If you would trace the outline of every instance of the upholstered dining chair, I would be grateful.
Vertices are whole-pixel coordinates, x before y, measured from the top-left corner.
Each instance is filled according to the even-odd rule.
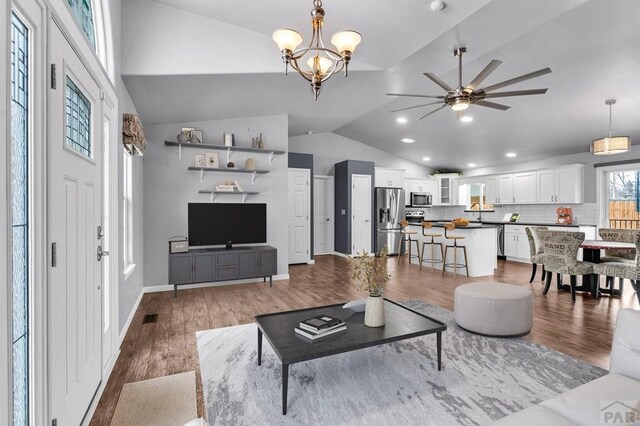
[[[553,273],[570,275],[570,284],[572,300],[575,300],[575,290],[578,275],[583,276],[583,283],[585,275],[589,275],[593,273],[593,263],[581,261],[577,259],[579,248],[585,238],[585,234],[581,232],[547,231],[538,232],[544,255],[543,263],[546,273],[546,281],[543,293],[547,294],[550,286]]]
[[[606,262],[595,265],[593,269],[594,274],[607,276],[607,278],[612,277],[621,279],[619,289],[622,294],[624,279],[628,279],[633,287],[640,304],[640,256],[637,254],[640,253],[640,231],[635,231],[633,244],[634,243],[636,247],[634,263],[622,262]]]
[[[639,230],[608,228],[600,228],[598,231],[600,238],[604,241],[609,241],[633,243]],[[605,255],[601,257],[601,263],[614,262],[620,262],[635,265],[636,255],[632,250],[621,250],[609,249],[605,251]]]
[[[526,227],[526,231],[528,239],[530,251],[530,256],[532,264],[532,272],[530,282],[531,284],[535,278],[538,264],[542,265],[542,272],[541,277],[544,282],[546,275],[543,262],[544,256],[543,252],[538,235],[538,231],[545,231],[549,229],[546,227]]]

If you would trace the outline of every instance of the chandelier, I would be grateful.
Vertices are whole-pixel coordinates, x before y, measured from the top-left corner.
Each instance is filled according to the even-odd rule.
[[[631,142],[629,136],[612,136],[612,105],[616,104],[616,99],[609,99],[604,102],[609,106],[609,132],[608,136],[593,141],[591,147],[592,154],[597,155],[609,155],[623,153],[629,151],[631,146]]]
[[[321,0],[313,0],[314,7],[311,12],[312,22],[312,36],[309,46],[297,49],[303,42],[303,38],[297,31],[290,29],[279,29],[274,32],[272,37],[280,49],[285,67],[285,75],[287,75],[289,65],[296,70],[301,76],[311,83],[314,99],[317,100],[322,83],[328,79],[334,74],[344,69],[344,76],[348,77],[348,67],[353,51],[361,41],[361,35],[354,31],[343,31],[335,33],[331,39],[331,43],[335,46],[336,50],[326,47],[323,40],[324,11]],[[307,68],[302,68],[299,63],[306,64]]]

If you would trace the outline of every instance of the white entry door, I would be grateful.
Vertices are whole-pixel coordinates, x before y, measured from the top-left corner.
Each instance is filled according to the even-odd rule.
[[[363,250],[370,253],[372,252],[372,223],[371,219],[372,211],[372,196],[371,175],[360,175],[354,174],[352,177],[352,246],[351,254],[361,253]]]
[[[48,294],[48,334],[49,408],[50,420],[57,419],[57,425],[76,425],[80,424],[101,381],[101,265],[97,253],[101,241],[98,231],[103,213],[102,182],[102,154],[101,91],[54,22],[51,22],[50,59],[56,70],[55,88],[50,88],[48,110],[48,235],[50,251]]]
[[[333,238],[334,229],[333,216],[333,180],[330,176],[323,177],[314,177],[314,255],[333,253],[334,249]]]
[[[289,169],[288,174],[288,222],[289,244],[289,264],[306,263],[310,260],[310,196],[310,170],[306,169]]]

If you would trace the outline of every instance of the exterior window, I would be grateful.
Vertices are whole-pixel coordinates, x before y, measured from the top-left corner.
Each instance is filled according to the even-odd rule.
[[[613,228],[634,229],[640,229],[640,170],[628,170],[626,171],[616,171],[608,172],[608,191],[609,195],[608,206],[609,226]]]
[[[94,51],[96,50],[96,44],[94,24],[94,17],[91,0],[68,0],[69,5],[81,29],[85,34]]]
[[[91,103],[74,82],[67,75],[66,82],[66,145],[73,150],[87,157],[92,158],[91,127]]]
[[[129,272],[134,265],[133,252],[133,182],[132,173],[133,171],[132,156],[125,152],[124,151],[123,172],[123,234],[124,250],[123,255],[125,274]]]
[[[29,191],[28,149],[30,140],[29,97],[30,71],[29,30],[19,17],[13,13],[11,27],[12,32],[11,61],[11,98],[12,102],[10,195],[11,199],[12,235],[11,247],[12,259],[12,339],[13,425],[29,425],[29,419],[29,257],[29,207],[28,203]]]

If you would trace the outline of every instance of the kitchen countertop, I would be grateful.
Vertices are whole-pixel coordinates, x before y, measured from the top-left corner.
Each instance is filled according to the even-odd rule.
[[[495,228],[495,226],[491,224],[480,223],[476,222],[470,222],[469,226],[456,226],[455,230],[462,229],[480,229]],[[444,227],[445,223],[450,223],[450,221],[431,221],[433,227]],[[414,223],[409,223],[409,226],[422,227],[422,224]]]
[[[498,221],[482,220],[482,222],[478,222],[477,220],[470,220],[470,223],[480,223],[488,225],[511,225],[534,226],[545,226],[568,227],[591,226],[595,227],[597,225],[587,224],[575,224],[567,225],[551,223],[527,222],[508,222]],[[434,227],[436,222],[451,222],[451,220],[439,219],[434,220],[428,220],[434,223]]]

